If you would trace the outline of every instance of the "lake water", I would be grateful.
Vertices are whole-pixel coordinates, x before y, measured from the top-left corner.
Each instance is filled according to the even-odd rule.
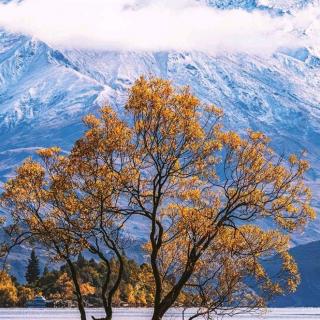
[[[0,309],[0,319],[11,320],[79,320],[79,315],[76,309]],[[224,319],[235,320],[242,320],[246,319],[251,320],[295,320],[320,319],[320,308],[286,308],[282,309],[269,309],[266,314],[254,315],[253,314],[247,315],[238,315],[231,318],[226,316]],[[150,309],[138,308],[133,309],[129,308],[119,308],[114,310],[114,320],[150,320]],[[173,310],[164,318],[167,320],[175,320],[182,319],[181,312],[178,310]],[[87,309],[88,320],[91,319],[91,316],[99,317],[103,316],[103,311],[100,309]],[[184,319],[188,319],[187,315]]]

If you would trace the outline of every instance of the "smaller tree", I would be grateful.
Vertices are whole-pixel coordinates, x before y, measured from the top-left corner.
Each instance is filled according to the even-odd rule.
[[[141,288],[137,288],[139,289],[138,292],[138,296],[137,301],[140,306],[145,306],[147,305],[147,301],[146,292],[144,288],[143,287]]]
[[[25,286],[21,286],[19,287],[18,288],[18,293],[17,291],[18,297],[18,303],[17,303],[19,307],[24,307],[28,301],[30,301],[34,299],[35,295],[35,290],[32,288],[30,288]]]
[[[74,291],[74,287],[72,281],[66,272],[64,272],[59,278],[57,282],[58,287],[60,292],[56,295],[56,298],[66,301],[65,300],[73,301]]]
[[[78,268],[80,268],[80,269],[84,267],[86,263],[86,260],[81,252],[80,252],[78,256],[77,263]]]
[[[17,303],[18,299],[17,293],[17,289],[9,274],[8,273],[4,271],[0,271],[0,307],[9,307],[13,306]]]
[[[49,269],[47,265],[46,264],[43,270],[43,274],[44,276],[48,274],[49,273]]]
[[[39,265],[39,261],[38,256],[37,258],[34,248],[31,253],[26,272],[25,277],[28,283],[29,284],[33,284],[39,279],[40,271]]]
[[[135,294],[134,289],[134,287],[130,284],[129,283],[126,287],[126,291],[127,301],[130,305],[134,305],[136,302]]]

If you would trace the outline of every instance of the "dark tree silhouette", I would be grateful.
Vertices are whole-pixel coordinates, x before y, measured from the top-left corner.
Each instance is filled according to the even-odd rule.
[[[38,257],[37,257],[34,248],[31,253],[26,272],[25,277],[28,283],[28,284],[32,284],[36,282],[38,279],[40,274],[39,261]]]
[[[86,262],[86,260],[81,252],[80,252],[78,256],[77,263],[78,268],[83,268],[85,266]]]

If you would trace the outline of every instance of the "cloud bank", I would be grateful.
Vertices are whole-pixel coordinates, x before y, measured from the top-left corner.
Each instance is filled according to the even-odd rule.
[[[294,15],[275,17],[266,12],[238,10],[220,10],[203,5],[193,0],[25,0],[20,3],[14,2],[6,5],[0,4],[0,26],[11,32],[28,34],[56,47],[103,50],[140,50],[147,51],[180,50],[186,51],[195,50],[216,54],[227,52],[241,52],[257,54],[269,54],[282,47],[319,46],[320,18],[320,7],[312,7],[299,11]],[[302,32],[307,29],[312,31],[307,35]]]

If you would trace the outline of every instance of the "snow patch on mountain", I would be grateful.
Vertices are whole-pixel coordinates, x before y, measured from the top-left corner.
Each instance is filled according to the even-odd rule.
[[[253,9],[257,7],[257,0],[199,0],[199,1],[208,5],[211,6],[221,9],[241,8],[248,9]]]
[[[283,12],[287,12],[291,10],[300,9],[304,8],[309,5],[314,5],[319,4],[319,0],[194,0],[202,3],[220,9],[244,9],[248,10],[259,9],[279,9]]]
[[[289,11],[295,9],[301,9],[306,7],[310,5],[317,5],[319,4],[319,0],[257,0],[257,6],[264,6],[269,8],[280,9],[283,11]]]

